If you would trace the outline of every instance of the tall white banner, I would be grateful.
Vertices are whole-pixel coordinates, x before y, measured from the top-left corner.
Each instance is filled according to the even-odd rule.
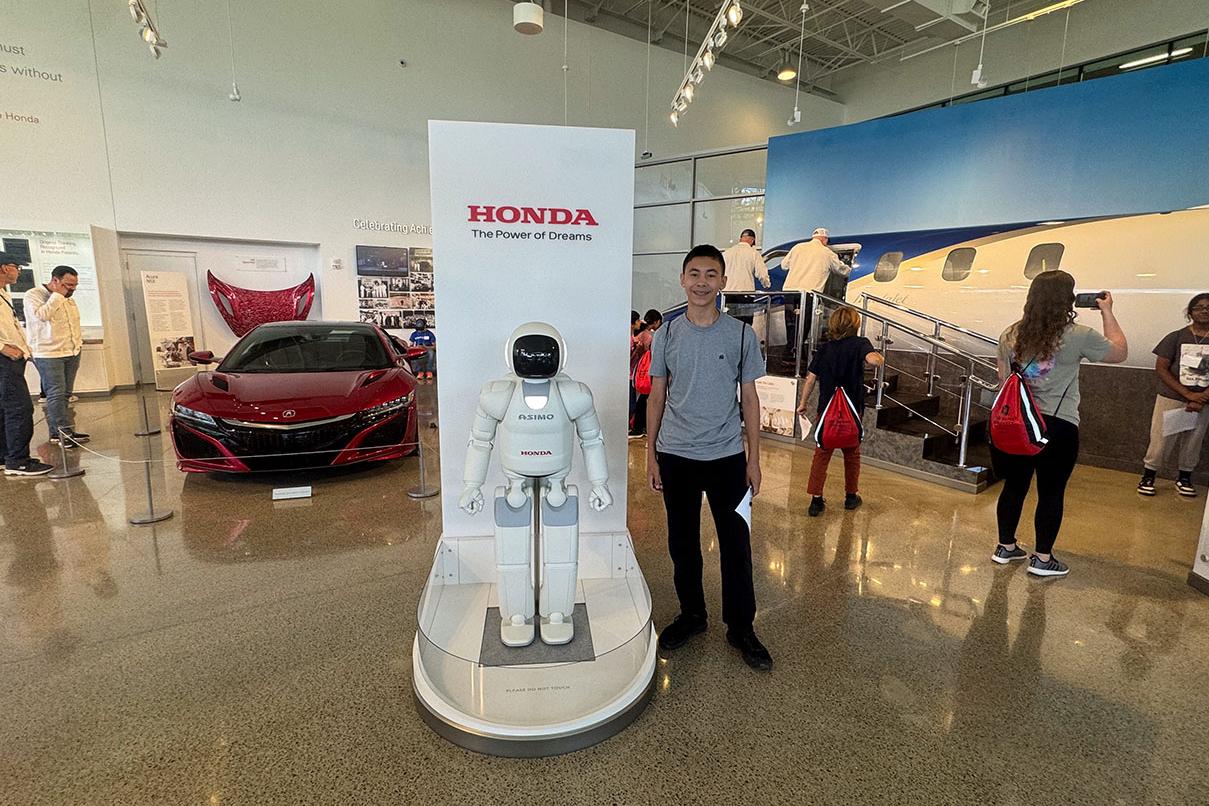
[[[156,390],[170,390],[197,370],[188,360],[188,354],[195,349],[194,322],[188,290],[189,277],[179,272],[142,272],[141,276],[155,381]]]
[[[584,533],[625,532],[627,505],[628,333],[632,264],[634,132],[618,130],[437,121],[429,121],[429,138],[434,250],[436,319],[440,324],[438,355],[443,527],[446,538],[491,535],[494,528],[490,509],[472,518],[457,508],[467,443],[482,384],[506,375],[505,345],[514,327],[533,320],[556,326],[567,344],[566,374],[590,387],[603,425],[614,505],[598,514],[585,505],[589,485],[578,448],[570,481],[581,488],[580,525]],[[483,493],[489,500],[496,485],[504,483],[496,455]]]

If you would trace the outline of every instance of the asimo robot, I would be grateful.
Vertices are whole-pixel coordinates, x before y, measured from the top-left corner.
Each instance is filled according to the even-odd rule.
[[[494,500],[495,540],[502,643],[513,648],[532,643],[537,627],[544,644],[567,644],[574,636],[572,616],[577,584],[578,538],[578,488],[565,482],[572,466],[573,436],[578,434],[591,488],[588,504],[597,512],[611,505],[606,457],[601,428],[590,389],[565,375],[566,346],[559,332],[549,324],[533,322],[518,326],[507,342],[505,357],[510,372],[504,379],[489,381],[482,388],[468,448],[459,507],[473,516],[485,507],[482,493],[494,444],[497,440],[506,486],[497,487]],[[538,593],[535,598],[533,565],[535,505],[540,513],[540,568]]]

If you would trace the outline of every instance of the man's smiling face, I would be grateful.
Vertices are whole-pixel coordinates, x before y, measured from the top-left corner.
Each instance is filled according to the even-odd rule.
[[[690,305],[704,306],[713,305],[718,294],[725,285],[726,279],[722,268],[716,259],[700,255],[690,260],[683,270],[680,281]]]

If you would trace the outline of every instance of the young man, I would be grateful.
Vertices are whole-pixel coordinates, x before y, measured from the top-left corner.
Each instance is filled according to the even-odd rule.
[[[0,449],[5,461],[5,475],[34,476],[47,474],[54,468],[33,458],[29,455],[29,446],[33,431],[33,407],[24,373],[31,353],[7,290],[19,278],[20,268],[16,258],[0,252]]]
[[[653,340],[650,370],[652,387],[647,406],[648,450],[648,479],[652,490],[663,494],[668,523],[668,541],[681,613],[661,633],[659,643],[664,652],[674,650],[707,628],[707,613],[702,582],[703,561],[700,544],[700,518],[702,493],[707,497],[718,535],[723,587],[723,613],[728,642],[739,650],[749,667],[770,670],[773,659],[754,633],[755,602],[750,538],[751,498],[760,492],[759,404],[754,381],[765,374],[765,365],[753,329],[718,310],[715,299],[726,282],[724,257],[713,245],[694,246],[683,261],[681,283],[687,298],[687,313],[658,330]]]
[[[51,442],[57,444],[61,436],[69,448],[89,441],[89,435],[75,430],[68,408],[68,403],[74,392],[74,384],[78,372],[83,344],[80,314],[76,301],[72,297],[79,281],[78,272],[70,266],[61,265],[54,268],[49,283],[31,288],[24,296],[29,340],[34,362],[40,377],[42,392],[46,399],[47,422]]]

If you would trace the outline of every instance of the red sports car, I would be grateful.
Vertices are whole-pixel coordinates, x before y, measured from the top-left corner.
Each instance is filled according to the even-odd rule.
[[[411,454],[416,450],[417,424],[415,398],[416,381],[409,369],[407,346],[372,324],[292,321],[260,325],[239,340],[214,371],[203,371],[177,387],[172,395],[170,430],[180,470],[190,472],[243,472],[323,467],[392,459]],[[216,360],[211,352],[196,352],[189,355],[191,362],[208,365]]]

